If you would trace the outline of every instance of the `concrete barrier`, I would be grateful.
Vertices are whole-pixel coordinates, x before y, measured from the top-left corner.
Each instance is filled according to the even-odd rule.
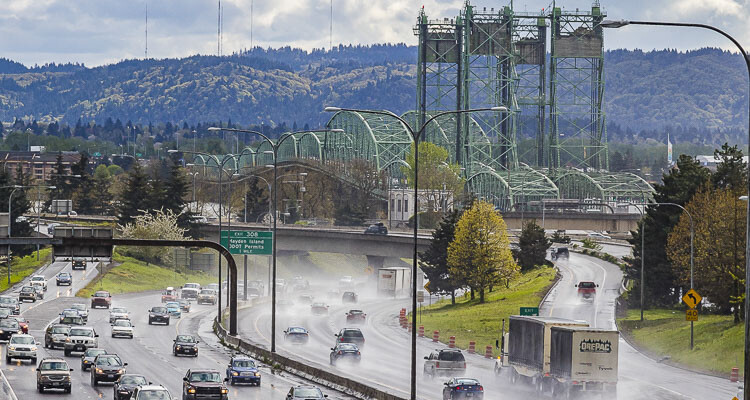
[[[214,319],[213,328],[215,333],[226,345],[239,350],[256,358],[272,365],[278,364],[284,367],[283,369],[294,374],[327,387],[340,391],[360,399],[397,400],[405,400],[405,399],[349,378],[343,377],[313,366],[307,365],[297,360],[274,353],[264,348],[229,335],[225,328]]]

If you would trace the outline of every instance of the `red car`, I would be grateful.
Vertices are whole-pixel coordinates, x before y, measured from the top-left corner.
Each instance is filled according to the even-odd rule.
[[[364,323],[366,319],[366,314],[361,310],[355,310],[353,309],[346,313],[346,319],[347,323]]]
[[[161,299],[161,303],[177,301],[176,300],[178,299],[177,295],[177,291],[172,287],[167,287],[162,294]]]
[[[599,285],[589,281],[583,281],[575,285],[578,289],[578,295],[585,299],[592,299],[596,294],[596,289]]]
[[[19,326],[24,334],[28,334],[29,330],[29,326],[28,325],[29,321],[24,319],[23,317],[17,316],[13,316],[13,318],[17,320],[19,325]]]
[[[91,306],[92,309],[99,307],[103,307],[109,309],[111,305],[111,294],[107,291],[98,291],[93,294],[92,293]]]

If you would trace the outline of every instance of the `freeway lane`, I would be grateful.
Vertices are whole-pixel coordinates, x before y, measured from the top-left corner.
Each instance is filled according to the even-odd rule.
[[[574,319],[586,320],[593,326],[601,328],[615,329],[614,308],[616,299],[619,294],[622,277],[621,269],[613,264],[592,257],[571,253],[569,260],[560,259],[557,263],[562,276],[560,281],[550,294],[540,310],[540,315],[546,315]],[[731,399],[736,393],[737,385],[723,379],[695,373],[658,363],[644,356],[621,339],[619,343],[619,371],[618,398],[644,399],[649,398],[672,399]],[[594,281],[600,285],[594,302],[583,302],[577,298],[577,290],[574,285],[580,281]],[[685,343],[687,347],[689,338],[685,337]]]
[[[380,299],[364,290],[359,290],[360,304],[341,304],[341,298],[327,299],[326,290],[318,286],[315,296],[317,301],[325,299],[330,304],[328,316],[311,316],[309,305],[300,304],[279,313],[277,317],[277,350],[280,354],[303,360],[310,364],[371,385],[404,398],[409,397],[410,371],[410,334],[397,325],[399,309],[409,305],[409,299]],[[335,341],[334,334],[342,328],[353,326],[346,323],[345,313],[350,309],[362,309],[367,315],[367,323],[360,326],[366,340],[360,365],[329,365],[330,349]],[[533,398],[533,394],[523,388],[509,388],[503,379],[497,378],[493,372],[494,361],[467,354],[467,375],[479,379],[483,385],[489,399],[502,393],[504,399],[512,400]],[[242,338],[269,347],[271,325],[269,305],[261,305],[241,310],[239,317],[239,331]],[[443,384],[449,378],[437,378],[433,380],[422,375],[423,358],[436,348],[446,348],[441,344],[436,344],[427,339],[418,339],[417,377],[418,399],[441,399]],[[310,341],[306,346],[284,343],[283,330],[290,326],[303,326],[310,331]]]
[[[127,307],[136,328],[135,339],[111,339],[107,309],[90,310],[89,325],[94,327],[99,335],[99,346],[119,355],[128,365],[128,372],[142,374],[155,383],[164,384],[177,399],[181,392],[182,378],[188,368],[213,368],[223,372],[231,354],[219,345],[211,330],[211,319],[215,313],[215,307],[193,305],[193,309],[180,320],[173,320],[172,325],[148,325],[147,309],[160,303],[160,296],[154,292],[114,296],[112,304]],[[31,332],[39,342],[43,342],[43,329],[67,305],[77,302],[89,303],[89,299],[84,299],[69,297],[86,282],[75,274],[74,286],[71,291],[61,290],[60,297],[51,296],[43,302],[23,305],[22,314],[30,320]],[[285,374],[274,376],[265,366],[261,371],[263,380],[261,387],[236,386],[230,387],[230,398],[253,399],[283,399],[291,386],[303,382],[299,379]],[[27,361],[14,361],[9,365],[1,364],[11,386],[20,399],[36,399],[47,398],[52,393],[40,395],[36,392],[34,367]],[[60,395],[77,399],[110,399],[114,396],[111,384],[101,384],[95,388],[90,385],[90,375],[81,371],[79,353],[66,358],[72,369],[73,390],[71,395]],[[201,335],[200,357],[174,357],[171,353],[172,342],[177,332]],[[47,269],[45,275],[53,276],[60,270],[69,270],[71,263],[56,263]],[[46,357],[63,357],[63,351],[45,349],[39,346],[39,359]],[[324,391],[333,399],[348,399],[352,398],[332,391]],[[52,280],[48,293],[56,294],[56,288]],[[86,272],[92,275],[93,268],[88,268]],[[5,349],[2,343],[0,350],[4,355]]]

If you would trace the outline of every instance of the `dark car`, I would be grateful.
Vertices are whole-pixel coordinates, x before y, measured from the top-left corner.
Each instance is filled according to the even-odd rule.
[[[180,308],[181,311],[187,313],[189,313],[191,309],[191,304],[190,300],[184,299],[179,299],[178,301]]]
[[[349,291],[347,291],[343,293],[342,298],[342,303],[357,303],[358,301],[358,296],[355,292]]]
[[[244,356],[235,356],[231,358],[226,371],[226,376],[231,385],[238,383],[248,383],[260,386],[261,382],[261,375],[258,369],[255,361],[248,357]]]
[[[337,343],[352,343],[356,344],[359,348],[363,348],[365,341],[364,337],[360,329],[356,328],[344,328],[339,331],[339,333],[335,334]]]
[[[91,367],[95,359],[98,355],[104,354],[108,354],[105,349],[97,348],[88,348],[83,354],[81,358],[81,367],[82,371],[88,371]]]
[[[44,348],[50,348],[63,347],[66,340],[69,336],[71,327],[67,325],[61,324],[50,324],[45,331]]]
[[[331,348],[331,352],[329,356],[330,364],[335,365],[339,361],[351,361],[357,363],[359,363],[361,359],[361,354],[359,349],[357,345],[352,343],[337,343],[335,347]]]
[[[68,325],[72,326],[77,325],[75,326],[80,326],[85,324],[83,319],[80,315],[77,315],[73,316],[62,316],[59,321],[60,324]]]
[[[467,398],[478,399],[482,400],[484,394],[482,385],[476,379],[466,378],[453,378],[444,383],[443,395],[442,396],[443,400],[465,399]]]
[[[183,400],[213,399],[220,400],[228,400],[228,390],[224,383],[227,379],[222,379],[220,372],[213,370],[188,370],[186,374],[183,378],[183,392],[182,396]]]
[[[20,310],[19,299],[15,297],[11,296],[0,296],[0,308],[9,310],[11,314],[16,315],[20,314]]]
[[[290,327],[286,330],[284,330],[284,339],[290,343],[305,344],[309,341],[309,333],[306,328],[300,327]]]
[[[85,260],[75,259],[72,262],[72,270],[78,270],[78,269],[82,270],[86,270],[87,263]]]
[[[113,400],[127,400],[131,398],[133,392],[136,387],[149,384],[147,380],[144,376],[135,374],[124,374],[116,381],[113,387]]]
[[[366,314],[361,310],[355,310],[353,309],[346,313],[346,319],[347,323],[364,323],[366,320]]]
[[[96,356],[90,370],[91,372],[91,382],[92,386],[97,386],[100,381],[111,382],[116,382],[121,376],[125,374],[127,363],[123,363],[119,356],[115,354],[103,354]]]
[[[57,286],[66,285],[71,286],[72,284],[72,276],[70,273],[66,272],[61,272],[57,274],[56,279],[56,284]]]
[[[324,395],[319,388],[313,386],[305,385],[301,385],[290,388],[290,391],[287,393],[286,398],[288,400],[300,399],[309,400],[316,400],[323,399],[328,397],[328,395]]]
[[[298,291],[310,290],[310,285],[308,280],[304,279],[302,276],[297,276],[292,279],[292,286],[293,290]]]
[[[326,304],[322,303],[313,303],[311,306],[311,311],[313,315],[327,315],[328,313],[328,307]]]
[[[190,335],[177,335],[173,342],[173,355],[176,356],[180,354],[191,355],[197,358],[198,354],[198,347],[197,345],[199,342],[194,336]]]
[[[4,319],[0,319],[0,340],[8,341],[13,334],[22,333],[21,328],[17,320],[10,318],[6,318]]]
[[[28,300],[29,300],[35,303],[38,298],[37,292],[34,287],[30,286],[26,286],[22,287],[19,293],[18,298],[19,302],[22,302]]]
[[[148,321],[149,325],[157,322],[161,323],[165,323],[166,325],[170,325],[170,315],[167,307],[163,306],[154,306],[149,311],[149,317]]]
[[[366,234],[370,234],[387,235],[388,233],[387,227],[385,227],[383,223],[377,223],[369,226],[364,232]]]
[[[92,293],[91,306],[92,309],[99,307],[103,307],[109,309],[111,305],[111,294],[107,291],[98,291],[93,294]]]
[[[36,380],[37,390],[41,393],[48,389],[62,389],[67,393],[71,393],[71,376],[70,372],[73,371],[64,359],[56,358],[47,358],[42,360],[36,370]]]
[[[567,247],[560,247],[556,248],[551,249],[551,258],[554,260],[561,258],[568,259],[569,257],[569,251]]]

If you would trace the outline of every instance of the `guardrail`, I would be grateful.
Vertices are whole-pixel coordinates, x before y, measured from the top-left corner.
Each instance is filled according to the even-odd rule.
[[[257,359],[268,360],[273,364],[280,364],[289,372],[332,389],[340,391],[360,399],[401,400],[406,399],[351,379],[337,375],[325,370],[315,367],[276,353],[272,353],[267,349],[229,335],[224,327],[214,318],[213,328],[215,333],[225,344],[251,355]]]

